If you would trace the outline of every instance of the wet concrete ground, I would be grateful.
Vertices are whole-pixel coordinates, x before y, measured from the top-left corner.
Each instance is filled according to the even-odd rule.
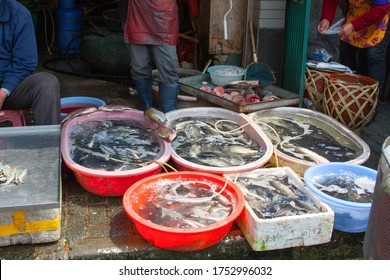
[[[61,237],[57,242],[32,245],[16,245],[0,248],[0,259],[147,259],[359,259],[363,258],[362,247],[365,233],[345,233],[334,230],[330,242],[325,244],[303,247],[299,247],[263,252],[256,252],[251,249],[239,228],[234,225],[228,236],[212,247],[200,251],[190,252],[177,252],[160,249],[153,246],[143,239],[136,230],[134,224],[126,217],[122,205],[122,199],[96,196],[83,189],[77,182],[69,170],[64,169],[62,185],[62,214]],[[55,73],[61,81],[61,97],[74,96],[90,96],[103,99],[108,104],[123,104],[134,108],[138,106],[137,98],[129,94],[128,86],[105,81]],[[369,159],[364,165],[376,169],[380,155],[382,143],[390,134],[390,127],[388,123],[390,116],[390,104],[381,102],[378,107],[378,112],[374,121],[361,130],[360,136],[371,147],[371,155]],[[198,102],[189,102],[179,101],[178,108],[208,106],[216,106],[200,99]]]

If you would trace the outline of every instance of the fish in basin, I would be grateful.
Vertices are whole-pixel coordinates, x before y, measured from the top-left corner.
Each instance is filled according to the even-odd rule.
[[[260,159],[265,153],[264,148],[250,137],[239,124],[233,121],[220,118],[210,117],[184,117],[173,121],[170,126],[175,127],[177,135],[175,139],[172,143],[172,147],[177,154],[182,158],[192,163],[206,166],[219,167],[227,167],[240,166],[251,163]]]

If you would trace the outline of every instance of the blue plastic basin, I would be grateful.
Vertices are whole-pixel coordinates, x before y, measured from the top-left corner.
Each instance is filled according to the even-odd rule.
[[[316,197],[331,207],[335,214],[334,223],[334,229],[345,232],[357,233],[366,231],[371,207],[371,203],[364,203],[352,202],[336,198],[325,193],[316,188],[312,183],[315,183],[319,176],[332,174],[336,175],[345,172],[350,172],[359,176],[366,176],[375,181],[377,175],[377,171],[360,165],[348,163],[340,163],[333,162],[329,163],[322,163],[311,167],[306,170],[304,174],[304,180],[307,186],[313,193]]]
[[[81,96],[76,96],[72,97],[67,97],[61,98],[61,117],[62,119],[66,117],[68,113],[81,108],[85,108],[94,107],[98,108],[100,106],[106,106],[106,102],[98,98]]]

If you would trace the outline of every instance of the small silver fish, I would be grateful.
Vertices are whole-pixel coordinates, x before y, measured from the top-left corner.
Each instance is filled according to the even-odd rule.
[[[295,199],[299,197],[291,190],[289,186],[287,186],[282,183],[278,181],[274,181],[270,180],[269,183],[277,190],[281,193]]]
[[[62,125],[67,121],[69,120],[77,117],[80,116],[93,113],[97,111],[98,109],[95,107],[91,107],[87,108],[81,108],[71,112],[61,121],[61,125]]]
[[[325,191],[333,193],[334,192],[341,194],[345,194],[348,193],[348,190],[337,185],[333,184],[327,186],[325,185],[320,184],[316,182],[314,182],[313,185],[314,185],[321,191]]]
[[[127,106],[121,105],[108,105],[104,106],[100,106],[98,109],[100,110],[98,111],[113,112],[122,112],[128,110],[133,110],[133,109]]]

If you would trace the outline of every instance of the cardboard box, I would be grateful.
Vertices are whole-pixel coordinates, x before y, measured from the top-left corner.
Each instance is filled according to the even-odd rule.
[[[320,213],[312,213],[290,216],[284,216],[266,219],[259,218],[246,200],[244,211],[242,213],[236,221],[253,250],[258,251],[263,251],[288,248],[298,246],[307,246],[329,242],[333,231],[334,217],[334,213],[330,207],[316,198],[292,169],[288,167],[274,168],[259,169],[244,173],[234,174],[225,174],[224,176],[234,181],[241,177],[249,177],[255,179],[263,175],[283,175],[288,176],[290,183],[310,198],[318,209]]]
[[[60,171],[60,150],[61,130],[59,125],[35,126],[0,128],[0,160],[1,164],[28,170],[23,183],[17,184],[13,183],[5,185],[0,183],[0,246],[5,246],[19,244],[31,244],[51,242],[60,239],[61,223],[61,194]]]

